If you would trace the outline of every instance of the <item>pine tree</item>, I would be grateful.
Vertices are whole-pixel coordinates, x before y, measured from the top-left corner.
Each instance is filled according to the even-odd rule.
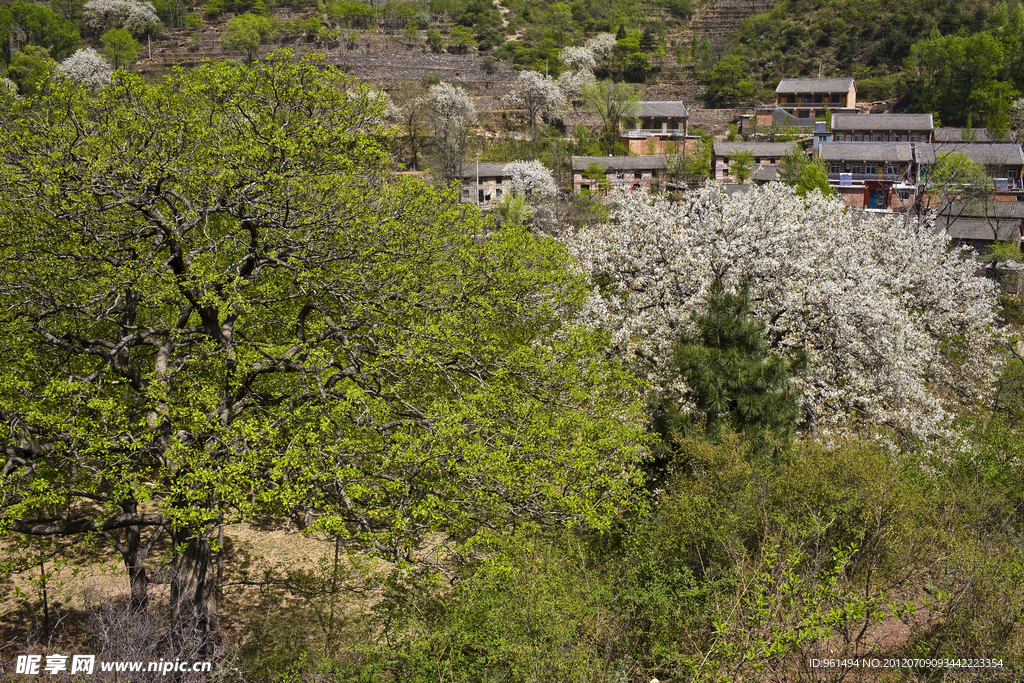
[[[701,431],[706,438],[716,441],[729,432],[736,431],[748,437],[755,449],[762,452],[784,446],[792,441],[800,415],[799,393],[790,382],[791,377],[803,370],[807,362],[802,353],[788,360],[771,353],[766,342],[764,324],[751,316],[748,285],[744,284],[736,294],[726,291],[721,282],[716,280],[711,289],[704,314],[694,314],[692,318],[697,334],[682,337],[677,344],[673,365],[687,386],[687,396],[694,406],[690,412],[684,413],[664,399],[656,400],[653,406],[655,430],[659,432],[668,449],[682,437],[693,436]]]

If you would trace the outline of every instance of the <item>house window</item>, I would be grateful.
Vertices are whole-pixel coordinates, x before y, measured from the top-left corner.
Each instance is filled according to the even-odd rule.
[[[796,94],[788,94],[787,97],[786,102],[792,104],[796,102],[795,95]]]
[[[812,96],[809,94],[803,96],[803,103],[807,104],[811,104],[812,102]]]
[[[641,185],[638,183],[634,184],[633,183],[632,189],[635,191],[637,191],[641,189]]]
[[[463,192],[463,196],[467,198],[470,196],[470,190],[468,189],[464,189]]]
[[[831,102],[836,104],[840,103],[840,95],[838,94],[832,94],[831,97]]]
[[[841,164],[834,163],[829,165],[829,174],[837,174],[841,173]]]
[[[641,179],[642,177],[642,172],[637,171],[635,172],[634,173],[634,179]]]
[[[863,134],[854,134],[852,139],[856,142],[862,142],[864,138]]]
[[[497,177],[495,181],[497,185],[501,185],[502,183],[502,177]]]
[[[918,135],[911,135],[910,138],[910,142],[919,142],[920,140],[920,136]]]
[[[821,94],[815,94],[814,97],[814,103],[822,103],[823,99]]]
[[[642,129],[650,129],[651,127],[651,121],[648,119],[644,119],[642,122]]]
[[[854,174],[860,174],[861,172],[861,166],[859,165],[852,165],[851,168],[851,173]]]
[[[893,134],[891,137],[891,141],[896,142],[901,142],[903,137],[901,134]]]
[[[909,200],[910,196],[910,190],[897,190],[897,195],[900,200],[903,201]]]
[[[811,112],[807,110],[800,110],[798,114],[798,118],[810,118],[810,116]]]
[[[590,185],[588,184],[584,184],[580,186],[582,190],[590,190]]]
[[[673,121],[669,123],[668,128],[670,130],[678,130],[679,126],[677,121]]]
[[[875,134],[872,136],[872,140],[876,142],[881,142],[882,140],[882,135],[880,134]]]
[[[497,188],[496,191],[496,196],[500,198],[501,197],[502,197],[503,192],[502,188]]]
[[[624,178],[624,173],[620,171],[616,173],[616,179],[620,179],[620,180]]]

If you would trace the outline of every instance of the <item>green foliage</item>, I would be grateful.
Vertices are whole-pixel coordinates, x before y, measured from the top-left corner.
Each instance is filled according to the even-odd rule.
[[[465,554],[512,524],[607,528],[634,505],[645,450],[638,380],[605,356],[605,335],[561,321],[582,305],[588,289],[559,243],[516,229],[495,230],[472,208],[458,205],[455,190],[432,188],[413,178],[392,178],[382,99],[317,59],[273,53],[255,67],[212,62],[151,85],[135,74],[118,73],[116,85],[95,93],[61,80],[42,103],[43,120],[27,100],[2,113],[0,132],[0,302],[6,334],[0,344],[0,403],[8,417],[0,443],[32,460],[3,472],[0,530],[81,536],[117,515],[136,530],[174,533],[173,611],[184,623],[212,615],[211,535],[222,520],[310,514],[318,531],[346,536],[395,562],[441,537]],[[51,515],[55,495],[61,500],[62,519],[39,528]],[[42,186],[54,191],[24,193],[20,188]]]
[[[278,34],[280,30],[280,23],[275,19],[253,14],[244,14],[233,18],[227,23],[227,31],[222,38],[222,44],[228,49],[245,54],[247,62],[251,63],[259,51],[260,46],[273,40]]]
[[[734,429],[746,435],[759,447],[772,449],[787,445],[793,438],[800,415],[799,392],[791,385],[791,378],[803,369],[806,360],[800,354],[792,360],[782,359],[769,352],[765,338],[765,326],[751,315],[747,284],[736,295],[727,291],[717,279],[707,297],[707,313],[693,316],[695,335],[682,337],[676,348],[672,366],[687,387],[686,399],[693,405],[685,414],[669,400],[661,399],[655,403],[655,428],[669,448],[696,429],[712,440],[718,440]]]
[[[357,0],[329,0],[326,5],[327,16],[334,22],[345,28],[361,28],[366,29],[375,25],[377,14],[373,8]]]
[[[104,54],[113,64],[115,69],[131,66],[137,62],[141,46],[127,29],[110,29],[101,38],[104,48]]]
[[[457,53],[465,53],[469,47],[477,44],[470,29],[464,26],[457,26],[452,28],[448,36],[449,46],[449,51]]]
[[[752,172],[754,163],[754,153],[750,150],[744,150],[737,153],[731,157],[730,168],[730,174],[736,177],[741,184],[746,182]]]
[[[811,159],[806,153],[799,149],[795,149],[786,153],[781,157],[779,165],[779,176],[781,181],[795,188],[798,196],[805,196],[814,191],[818,191],[825,195],[836,195],[837,191],[829,184],[828,169],[827,165],[823,159]]]
[[[48,52],[45,48],[33,45],[28,45],[15,55],[8,68],[8,75],[18,86],[19,92],[24,96],[29,97],[40,94],[41,85],[45,82],[56,65],[55,60],[51,59]]]
[[[5,65],[9,65],[13,57],[12,49],[19,50],[31,45],[46,48],[50,56],[56,59],[61,59],[71,54],[80,41],[80,36],[78,30],[73,23],[45,6],[18,0],[6,8],[0,8],[0,55]]]
[[[498,205],[495,210],[500,225],[509,229],[522,229],[526,227],[534,214],[534,210],[529,205],[525,198],[516,194],[508,193]]]
[[[433,28],[432,30],[428,31],[426,36],[427,42],[432,52],[439,53],[444,50],[445,42],[443,37],[439,31]],[[437,82],[441,82],[439,78]]]
[[[704,99],[714,106],[730,106],[747,103],[754,94],[754,82],[750,79],[747,63],[741,58],[735,55],[728,55],[720,60],[712,69],[703,92]]]
[[[604,123],[604,141],[608,146],[614,145],[618,140],[620,124],[636,116],[640,111],[641,93],[637,86],[627,83],[615,83],[610,80],[604,80],[587,86],[581,91],[581,96],[585,103],[599,115]]]

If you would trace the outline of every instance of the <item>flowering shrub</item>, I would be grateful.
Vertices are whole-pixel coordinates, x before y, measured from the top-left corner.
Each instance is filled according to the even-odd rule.
[[[814,193],[803,199],[781,183],[731,196],[711,182],[703,189],[687,192],[677,204],[640,194],[622,196],[607,223],[568,233],[563,240],[595,282],[584,316],[591,325],[610,331],[614,344],[638,363],[661,389],[682,399],[683,388],[667,369],[674,342],[691,324],[691,311],[699,311],[716,276],[732,287],[749,280],[753,315],[765,323],[769,344],[782,354],[805,350],[810,367],[796,382],[803,394],[803,412],[812,425],[828,430],[855,416],[890,425],[921,437],[944,433],[950,400],[983,401],[996,369],[995,347],[999,339],[993,283],[974,275],[976,265],[959,250],[950,250],[948,237],[909,217],[852,215],[839,200]]]
[[[99,30],[104,30],[112,28],[125,28],[136,36],[159,28],[161,23],[152,4],[144,0],[90,0],[84,6],[84,13],[85,23],[92,28]]]
[[[556,196],[557,192],[557,187],[550,171],[541,162],[535,160],[531,161],[514,161],[507,164],[504,169],[505,173],[510,176],[509,190],[512,194],[522,196],[529,196],[534,199]]]
[[[84,48],[77,51],[61,63],[56,69],[59,74],[69,79],[83,84],[93,89],[98,88],[109,83],[112,73],[112,69],[105,59],[96,51],[91,48]]]

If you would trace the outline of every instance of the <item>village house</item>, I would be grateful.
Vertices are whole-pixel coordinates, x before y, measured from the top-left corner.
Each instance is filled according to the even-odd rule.
[[[1015,201],[1020,197],[1024,197],[1024,183],[1021,176],[1024,171],[1024,154],[1020,145],[1009,143],[974,143],[968,144],[962,142],[941,144],[915,144],[915,160],[920,178],[926,178],[928,169],[934,165],[939,156],[945,153],[961,152],[974,162],[983,166],[988,176],[993,179],[996,199],[1003,201]]]
[[[828,166],[830,185],[835,188],[848,206],[859,209],[884,209],[909,208],[915,199],[914,154],[913,145],[908,142],[832,142],[820,144],[819,156]]]
[[[1021,244],[1022,227],[1024,227],[1024,202],[993,201],[952,202],[935,216],[935,226],[937,230],[944,230],[956,245],[970,247],[979,254],[984,253],[994,241],[1009,241],[1019,248]]]
[[[776,102],[771,105],[759,105],[755,111],[757,125],[767,127],[772,125],[775,111],[780,110],[797,119],[807,119],[809,126],[817,116],[824,114],[826,109],[834,112],[842,110],[856,111],[856,90],[853,78],[782,78],[776,89]]]
[[[937,144],[975,144],[998,143],[1008,143],[1013,142],[1008,132],[1001,138],[997,139],[985,128],[968,129],[956,127],[943,127],[934,129],[932,141]]]
[[[714,141],[713,146],[714,164],[714,178],[719,182],[731,182],[735,180],[730,167],[736,155],[748,151],[753,155],[752,173],[760,167],[777,166],[782,156],[788,152],[800,149],[799,144],[795,142],[772,143],[768,142],[734,142]]]
[[[461,172],[462,188],[461,201],[465,203],[473,203],[475,198],[476,203],[483,205],[501,203],[510,176],[503,172],[507,162],[473,162],[463,164]]]
[[[620,140],[631,154],[646,155],[654,155],[670,153],[685,153],[689,113],[682,101],[646,101],[641,103],[640,111],[637,117],[637,127],[622,133]]]
[[[571,157],[574,192],[578,193],[583,190],[593,191],[625,188],[634,191],[663,191],[667,173],[667,163],[663,155],[649,155],[647,156],[610,156],[606,157],[576,156]],[[597,172],[598,177],[590,177],[592,172]]]
[[[933,114],[865,114],[837,113],[832,116],[832,134],[834,142],[931,142],[934,128]]]

